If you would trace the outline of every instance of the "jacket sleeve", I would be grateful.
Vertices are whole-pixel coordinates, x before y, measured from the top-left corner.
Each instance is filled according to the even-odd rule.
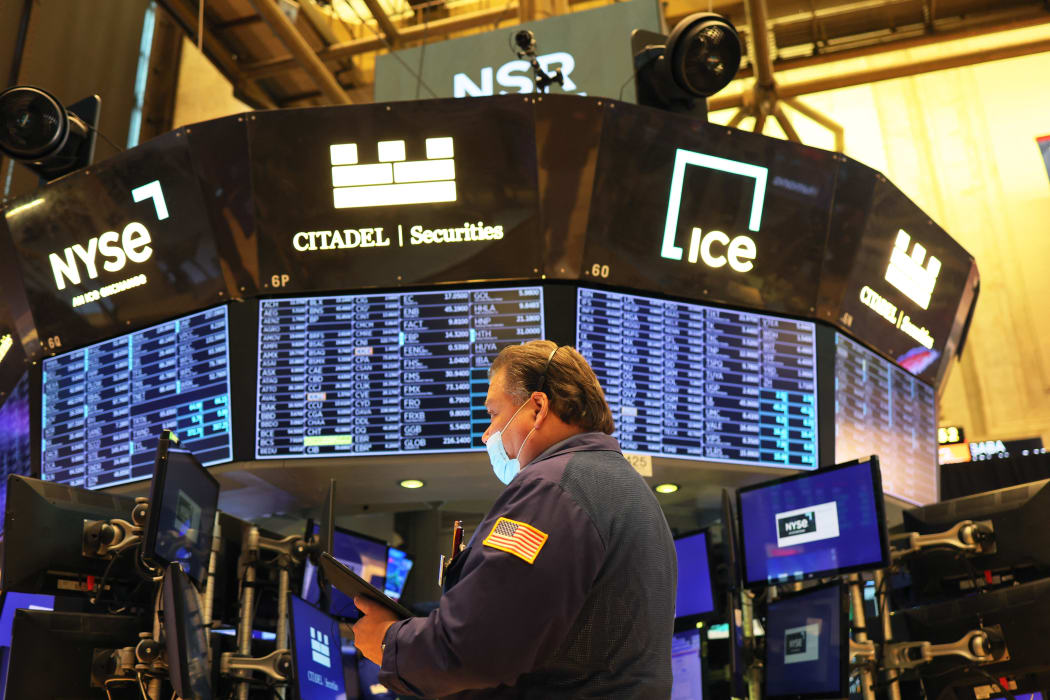
[[[427,617],[397,622],[387,632],[379,681],[397,693],[438,697],[465,690],[514,684],[518,677],[534,668],[544,655],[557,651],[579,614],[605,557],[605,546],[591,518],[558,484],[538,478],[514,480],[479,528],[458,582],[442,597],[439,607]],[[548,535],[532,564],[514,554],[483,544],[500,517],[526,524]]]

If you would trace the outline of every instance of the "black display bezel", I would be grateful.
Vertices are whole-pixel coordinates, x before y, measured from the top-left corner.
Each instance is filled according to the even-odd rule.
[[[674,632],[679,632],[694,628],[698,622],[704,622],[717,615],[720,609],[712,568],[712,559],[711,554],[712,546],[710,528],[701,528],[674,536],[674,541],[683,540],[703,534],[704,538],[708,580],[711,597],[711,609],[707,611],[693,614],[675,617],[674,626]],[[678,582],[676,580],[676,599]],[[681,565],[677,569],[681,574]]]

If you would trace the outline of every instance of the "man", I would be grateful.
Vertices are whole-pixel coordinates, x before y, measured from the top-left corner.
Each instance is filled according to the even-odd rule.
[[[450,564],[439,608],[426,617],[397,622],[382,606],[360,597],[354,601],[365,615],[354,627],[355,643],[361,653],[381,666],[380,682],[398,694],[432,697],[481,698],[611,698],[650,700],[671,697],[670,643],[672,638],[677,569],[673,539],[654,494],[622,455],[614,437],[612,416],[594,372],[573,348],[542,340],[505,348],[490,367],[486,407],[492,420],[483,437],[495,473],[507,486],[466,547]]]

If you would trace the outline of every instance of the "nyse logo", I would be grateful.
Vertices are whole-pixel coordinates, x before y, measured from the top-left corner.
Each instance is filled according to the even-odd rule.
[[[820,622],[816,621],[805,625],[786,629],[784,637],[784,663],[788,664],[819,661],[819,650]]]
[[[327,668],[331,668],[331,655],[328,635],[311,626],[309,629],[310,633],[311,647],[311,657],[314,662]]]
[[[141,222],[133,221],[125,225],[120,235],[115,231],[108,231],[90,239],[86,247],[79,243],[64,249],[62,255],[52,253],[48,256],[57,289],[64,291],[67,281],[74,285],[81,285],[81,263],[89,279],[99,277],[98,256],[102,256],[102,269],[108,272],[117,272],[123,269],[129,261],[133,263],[143,263],[152,256],[151,237],[147,228]],[[152,199],[158,220],[166,220],[169,214],[160,183],[156,180],[131,191],[134,203]]]
[[[768,168],[677,148],[672,178],[668,207],[661,250],[661,257],[673,260],[683,260],[683,248],[676,244],[686,170],[690,166],[701,167],[754,179],[748,227],[751,232],[759,232],[768,175]],[[756,243],[750,236],[742,234],[731,237],[722,231],[712,230],[705,233],[701,227],[693,226],[688,245],[688,262],[693,263],[700,261],[712,268],[720,268],[727,265],[736,272],[747,272],[753,269],[757,253]]]
[[[535,87],[529,62],[524,60],[513,60],[504,64],[497,69],[493,67],[485,67],[481,69],[479,83],[475,83],[472,78],[465,73],[458,73],[453,76],[453,96],[457,98],[472,96],[490,96],[496,94],[494,82],[503,88],[498,94],[505,94],[514,88],[517,93],[532,93]],[[575,92],[577,85],[571,80],[570,75],[575,68],[575,58],[567,52],[555,52],[537,57],[537,61],[544,73],[552,73],[557,67],[561,69],[564,82],[562,87],[565,92]]]
[[[447,202],[454,202],[457,198],[453,141],[452,137],[426,138],[426,160],[407,161],[405,140],[382,141],[378,143],[378,163],[359,164],[357,143],[333,144],[330,148],[334,203],[335,208],[350,208]]]
[[[939,259],[931,255],[925,267],[926,249],[916,241],[912,247],[912,253],[908,255],[908,247],[911,242],[911,236],[901,228],[898,233],[885,276],[885,279],[923,309],[928,309],[931,297],[941,266]]]
[[[775,515],[777,542],[778,547],[788,547],[806,543],[839,537],[839,527],[836,501],[829,502],[783,512]]]

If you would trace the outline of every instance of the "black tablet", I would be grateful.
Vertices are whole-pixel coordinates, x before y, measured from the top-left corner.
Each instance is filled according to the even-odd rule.
[[[320,558],[320,564],[325,577],[332,586],[352,599],[359,594],[371,599],[385,607],[400,619],[407,619],[415,615],[405,607],[388,597],[380,590],[363,579],[328,553],[323,553]]]

